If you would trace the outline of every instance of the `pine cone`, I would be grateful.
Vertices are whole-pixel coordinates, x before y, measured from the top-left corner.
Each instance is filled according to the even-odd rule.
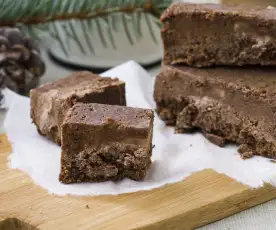
[[[41,57],[38,45],[31,39],[25,36],[21,33],[19,29],[15,28],[3,27],[5,28],[0,28],[0,87],[5,85],[6,86],[17,93],[25,95],[29,93],[29,90],[37,86],[41,77],[45,71],[45,65]]]

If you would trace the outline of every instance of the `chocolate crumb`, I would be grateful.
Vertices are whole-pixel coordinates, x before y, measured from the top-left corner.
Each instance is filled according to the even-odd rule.
[[[252,158],[254,155],[255,154],[251,151],[247,152],[245,152],[240,154],[240,157],[244,160]]]
[[[272,163],[276,163],[276,160],[271,159],[270,162]]]
[[[239,146],[237,152],[238,150],[238,153],[242,154],[246,152],[251,152],[251,148],[246,144],[243,144]]]
[[[86,208],[89,209],[89,205],[86,205]]]
[[[203,133],[206,138],[207,139],[212,143],[220,147],[224,147],[226,143],[226,140],[222,137],[211,133],[207,133],[205,132]]]
[[[254,154],[251,148],[246,144],[243,144],[239,146],[238,150],[237,150],[240,155],[240,157],[244,160],[248,159],[253,157]]]
[[[154,145],[153,144],[152,149],[154,149],[156,145]]]
[[[190,129],[178,128],[176,129],[175,130],[175,134],[186,134],[184,133],[189,134],[193,133],[193,130]]]
[[[195,128],[185,124],[183,124],[182,127],[179,127],[175,128],[175,132],[176,134],[187,133],[193,133],[195,130]]]

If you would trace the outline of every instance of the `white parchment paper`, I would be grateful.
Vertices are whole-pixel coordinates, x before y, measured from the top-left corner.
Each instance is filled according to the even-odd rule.
[[[61,195],[69,194],[76,195],[87,195],[116,194],[132,192],[143,190],[148,190],[162,186],[166,184],[178,182],[184,179],[194,172],[207,168],[211,168],[220,173],[223,173],[243,183],[253,187],[257,187],[262,186],[264,182],[276,184],[276,164],[265,158],[260,157],[256,157],[246,160],[242,160],[237,153],[236,146],[228,146],[225,148],[220,148],[210,143],[199,133],[191,135],[185,134],[174,134],[173,128],[166,127],[156,114],[155,118],[153,142],[154,146],[152,158],[153,162],[146,179],[142,182],[137,182],[127,179],[117,182],[88,183],[65,185],[61,184],[58,180],[60,165],[60,147],[40,136],[37,132],[35,126],[31,123],[30,116],[29,98],[19,96],[7,90],[4,91],[10,106],[4,125],[5,130],[12,145],[13,152],[10,156],[10,167],[17,168],[26,172],[33,180],[37,184],[54,194]],[[103,74],[103,76],[117,77],[126,82],[126,94],[128,106],[147,108],[154,108],[154,103],[152,95],[154,79],[140,66],[134,62],[130,61],[115,68]]]

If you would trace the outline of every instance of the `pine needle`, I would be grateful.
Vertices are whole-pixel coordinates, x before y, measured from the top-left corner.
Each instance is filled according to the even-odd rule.
[[[142,37],[144,32],[141,28],[142,15],[145,17],[147,27],[154,42],[157,43],[157,38],[154,32],[154,27],[160,25],[157,21],[163,11],[171,4],[172,0],[74,0],[5,0],[0,0],[0,26],[5,26],[18,27],[25,31],[32,37],[39,37],[39,31],[46,33],[59,43],[64,53],[68,56],[68,51],[70,47],[69,37],[76,43],[83,54],[87,53],[81,41],[81,37],[84,37],[91,53],[95,53],[92,36],[93,32],[98,34],[102,43],[103,47],[107,47],[109,42],[114,49],[116,49],[116,41],[113,34],[119,31],[121,26],[130,44],[134,45],[137,40]],[[134,35],[137,39],[132,39]],[[95,25],[95,30],[92,29]]]

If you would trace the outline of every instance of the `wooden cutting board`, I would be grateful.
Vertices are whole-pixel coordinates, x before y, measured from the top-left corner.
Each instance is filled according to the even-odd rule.
[[[259,189],[251,189],[247,186],[243,185],[224,175],[216,173],[212,170],[205,170],[194,174],[181,182],[158,189],[146,192],[140,192],[116,196],[78,197],[70,196],[60,197],[48,194],[45,190],[34,184],[30,178],[24,173],[18,170],[13,170],[8,168],[7,161],[8,156],[11,149],[5,135],[0,135],[0,230],[6,229],[11,230],[21,229],[25,230],[42,229],[48,229],[53,230],[60,229],[71,230],[82,229],[129,230],[137,229],[150,230],[180,230],[192,229],[226,217],[256,205],[272,199],[276,197],[276,189],[271,186],[267,185]]]

